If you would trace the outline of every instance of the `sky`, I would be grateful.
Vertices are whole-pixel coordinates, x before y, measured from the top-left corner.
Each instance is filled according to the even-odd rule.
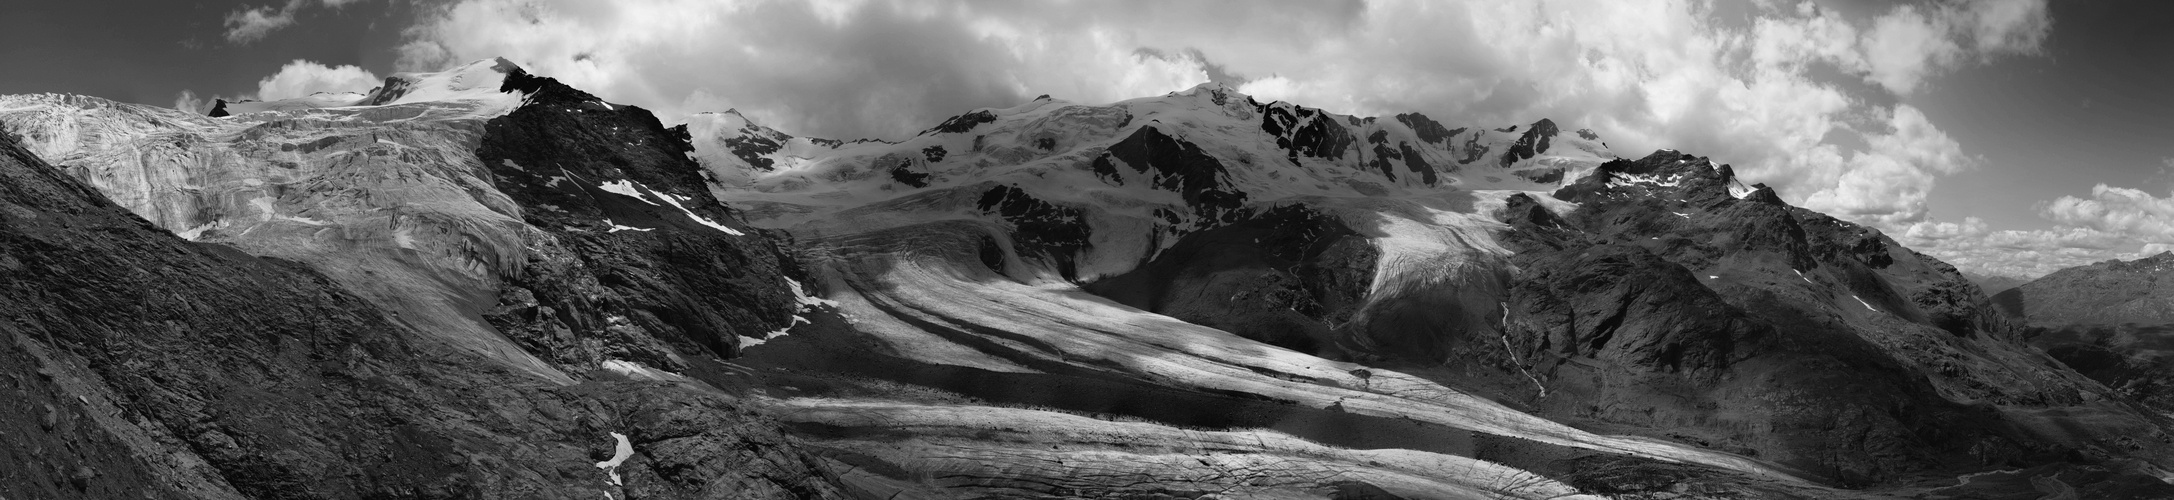
[[[2065,267],[2174,250],[2174,33],[2174,3],[2161,0],[1374,0],[1215,0],[1185,1],[821,0],[264,0],[260,1],[80,0],[8,6],[0,24],[0,93],[65,92],[200,111],[213,99],[281,99],[323,91],[365,91],[396,72],[436,70],[498,56],[617,102],[650,108],[669,123],[697,112],[737,109],[757,121],[797,135],[843,138],[902,136],[973,108],[1013,106],[1043,93],[1082,103],[1115,102],[1218,81],[1260,98],[1367,116],[1417,111],[1458,126],[1503,126],[1549,118],[1569,128],[1591,128],[1624,157],[1673,148],[1732,164],[1745,181],[1771,184],[1788,201],[1880,229],[1905,244],[1974,273],[2034,277]]]

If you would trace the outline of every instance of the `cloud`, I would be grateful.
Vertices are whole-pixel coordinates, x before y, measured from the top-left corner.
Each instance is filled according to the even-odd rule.
[[[2142,190],[2097,184],[2086,197],[2066,196],[2038,205],[2037,213],[2056,226],[2052,229],[1991,231],[1977,218],[1965,218],[1962,223],[1922,221],[1908,227],[1894,236],[1907,246],[1932,255],[1964,269],[1985,273],[2034,278],[2062,268],[2113,259],[2134,259],[2174,249],[2174,192],[2164,198]]]
[[[668,121],[695,112],[735,108],[766,123],[797,133],[849,138],[909,133],[978,107],[1012,106],[1042,94],[1086,102],[1106,102],[1179,90],[1208,80],[1207,63],[1189,52],[1138,50],[1158,46],[1137,29],[1086,22],[1058,23],[1041,17],[1088,19],[1098,10],[1195,8],[1152,3],[1095,5],[938,2],[721,2],[676,0],[630,3],[571,0],[470,0],[444,6],[411,31],[415,38],[402,49],[402,69],[431,70],[497,55],[613,100],[657,109]]]
[[[295,12],[302,4],[304,0],[290,0],[277,9],[269,6],[262,6],[237,10],[229,13],[224,20],[225,31],[224,36],[230,43],[244,44],[261,39],[270,33],[294,24],[295,20]]]
[[[2123,250],[2138,247],[2133,241],[2122,235],[2083,227],[2064,227],[2040,230],[1990,230],[1974,218],[1966,218],[1964,223],[1921,222],[1894,236],[1899,242],[1913,249],[1936,257],[1967,272],[1988,275],[2034,278],[2064,268],[2112,259],[2132,259],[2148,254]]]
[[[208,113],[213,99],[200,97],[191,90],[183,90],[177,94],[172,107],[177,110],[199,114]]]
[[[224,20],[224,37],[228,42],[236,44],[247,44],[261,39],[273,32],[294,25],[298,14],[313,4],[309,0],[289,0],[276,8],[269,6],[262,6],[240,9],[228,13]],[[318,0],[321,5],[337,8],[363,0]]]
[[[2088,228],[2150,243],[2174,243],[2174,196],[2161,198],[2141,190],[2097,184],[2092,190],[2089,198],[2064,196],[2039,207],[2040,216],[2060,224]]]
[[[259,81],[255,98],[268,101],[301,97],[321,92],[365,92],[379,85],[382,80],[372,72],[353,65],[330,66],[310,61],[297,59],[283,66],[278,72]]]

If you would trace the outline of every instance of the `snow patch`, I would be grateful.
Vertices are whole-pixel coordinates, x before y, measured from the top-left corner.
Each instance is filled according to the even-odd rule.
[[[196,241],[201,238],[203,233],[211,230],[223,228],[227,223],[222,220],[214,220],[174,233],[178,236],[191,241]]]
[[[807,293],[801,283],[790,278],[784,278],[794,294],[796,301],[800,306],[799,311],[806,312],[818,306],[828,307],[835,309],[839,307],[839,303],[835,301],[812,296]],[[786,327],[767,333],[763,338],[742,338],[741,344],[742,348],[760,345],[768,341],[787,335],[791,329],[799,325],[813,323],[803,316],[795,315]]]
[[[805,311],[809,308],[815,306],[825,306],[834,308],[838,308],[838,303],[835,301],[812,296],[808,294],[802,284],[796,280],[789,278],[785,278],[789,286],[792,290],[796,298],[796,302],[802,306],[801,310]]]
[[[1641,185],[1657,187],[1675,187],[1680,185],[1683,179],[1682,174],[1673,174],[1665,176],[1654,174],[1631,174],[1619,173],[1612,174],[1607,186],[1611,188],[1618,188],[1637,185]]]
[[[627,196],[654,206],[656,203],[649,201],[634,182],[622,179],[604,183],[598,186],[606,191]]]
[[[667,381],[682,381],[686,378],[678,374],[646,366],[637,362],[622,360],[612,359],[601,362],[600,367],[605,370],[636,380]]]
[[[1857,301],[1867,309],[1876,312],[1878,311],[1856,295],[1850,296]]]
[[[744,233],[696,214],[682,205],[678,196],[667,194],[659,196],[672,206],[678,209],[690,218],[701,224],[734,236],[744,236]]]
[[[1676,215],[1688,219],[1692,217],[1689,214],[1677,212],[1670,212]]]
[[[638,231],[645,232],[654,230],[654,228],[643,228],[620,225],[615,223],[610,219],[604,219],[604,223],[610,226],[610,229],[606,232],[610,233],[622,231]]]
[[[1747,199],[1755,190],[1745,186],[1738,182],[1731,182],[1727,188],[1731,196],[1737,199]]]
[[[768,332],[761,338],[755,338],[741,337],[741,348],[743,349],[764,344],[768,341],[786,336],[792,328],[802,324],[810,324],[812,322],[804,317],[795,315],[787,326],[774,331]]]
[[[611,432],[610,434],[616,441],[614,456],[609,460],[596,463],[596,467],[605,470],[609,476],[609,484],[616,486],[622,485],[622,479],[615,469],[632,456],[633,450],[630,442],[627,436],[621,433]]]

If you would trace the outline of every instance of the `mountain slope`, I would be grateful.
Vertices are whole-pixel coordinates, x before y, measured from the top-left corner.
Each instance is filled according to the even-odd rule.
[[[162,231],[49,166],[10,139],[0,138],[0,310],[0,368],[23,404],[9,405],[4,453],[12,471],[0,485],[10,498],[152,497],[159,498],[578,497],[640,493],[680,496],[721,481],[750,496],[836,494],[775,426],[729,398],[667,384],[601,380],[565,387],[489,365],[473,354],[432,348],[429,338],[299,262],[248,255],[221,244],[192,243]],[[615,472],[592,465],[612,448],[614,432],[633,436],[645,449],[681,452],[622,464]],[[764,443],[738,448],[691,444],[717,442]],[[618,486],[611,473],[627,477],[629,487]]]

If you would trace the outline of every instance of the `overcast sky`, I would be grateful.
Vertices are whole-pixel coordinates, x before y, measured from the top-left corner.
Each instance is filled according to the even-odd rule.
[[[1368,116],[1419,110],[1448,123],[1497,126],[1550,118],[1571,128],[1592,128],[1625,157],[1671,147],[1733,164],[1746,180],[1774,185],[1788,201],[1881,228],[1904,243],[1972,271],[2031,277],[2072,265],[2174,249],[2174,21],[2174,2],[2158,0],[1753,1],[1125,1],[1033,3],[1008,1],[406,0],[74,1],[10,5],[0,20],[0,93],[64,92],[193,109],[215,97],[276,99],[323,91],[361,91],[397,71],[426,71],[499,55],[617,102],[652,108],[669,122],[695,112],[735,109],[776,128],[801,135],[843,138],[905,135],[975,107],[1008,107],[1043,93],[1090,104],[1158,94],[1215,79],[1255,96]]]

